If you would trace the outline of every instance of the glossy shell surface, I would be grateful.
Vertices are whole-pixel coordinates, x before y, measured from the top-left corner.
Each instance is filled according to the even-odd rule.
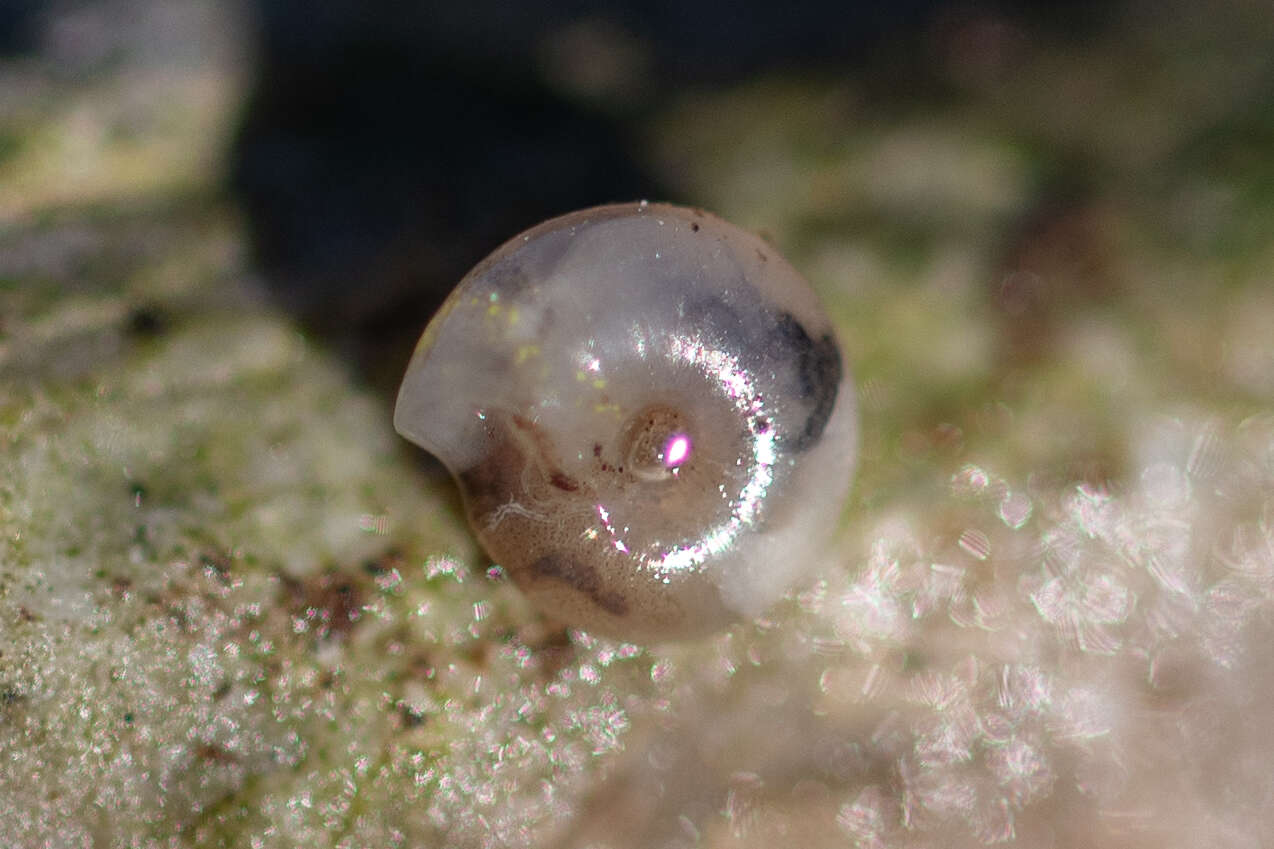
[[[763,240],[703,211],[636,202],[584,210],[549,221],[505,243],[465,277],[423,333],[402,383],[395,413],[398,431],[442,460],[459,481],[469,521],[484,548],[541,610],[566,624],[624,639],[647,642],[696,636],[760,613],[815,568],[842,509],[855,461],[856,415],[852,383],[829,321],[807,283]]]

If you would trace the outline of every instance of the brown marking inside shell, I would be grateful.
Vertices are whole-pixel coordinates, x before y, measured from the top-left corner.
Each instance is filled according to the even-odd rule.
[[[579,483],[564,473],[558,470],[553,470],[550,475],[550,483],[557,488],[569,492],[573,492],[579,490]]]
[[[555,553],[543,556],[530,565],[530,571],[538,577],[557,580],[563,582],[585,595],[603,610],[616,616],[625,616],[629,609],[628,602],[621,594],[606,590],[595,568],[590,565],[580,563],[566,556]]]
[[[555,454],[554,447],[550,438],[536,423],[520,415],[514,414],[511,419],[515,427],[523,434],[531,440],[536,454],[545,466],[549,482],[555,487],[564,491],[573,492],[578,491],[580,483],[559,469],[548,466]]]
[[[507,493],[520,487],[519,478],[527,463],[525,458],[514,443],[507,439],[492,440],[491,451],[478,464],[458,474],[470,519],[475,522],[481,517],[498,507],[502,500],[508,498]]]
[[[488,454],[476,465],[459,474],[467,513],[489,555],[503,566],[508,576],[534,598],[538,593],[553,601],[540,606],[552,615],[558,610],[573,610],[571,618],[588,629],[611,634],[639,635],[647,640],[684,629],[687,615],[678,600],[660,597],[649,588],[613,578],[607,570],[622,567],[624,562],[604,540],[583,538],[579,532],[596,523],[596,512],[590,509],[592,494],[589,480],[568,478],[578,489],[561,489],[551,479],[556,454],[543,457],[536,455],[542,447],[552,451],[552,442],[528,419],[494,411],[487,414]],[[708,618],[723,619],[711,595],[695,603]],[[623,475],[613,465],[609,471]]]

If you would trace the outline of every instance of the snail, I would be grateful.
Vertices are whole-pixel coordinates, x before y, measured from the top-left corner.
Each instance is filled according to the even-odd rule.
[[[469,522],[486,552],[544,613],[587,631],[641,643],[702,636],[743,617],[755,618],[812,569],[838,520],[855,464],[857,425],[853,386],[829,320],[805,280],[762,239],[700,210],[642,202],[585,209],[547,221],[510,240],[470,271],[428,324],[409,363],[393,414],[396,430],[443,461],[458,482]]]

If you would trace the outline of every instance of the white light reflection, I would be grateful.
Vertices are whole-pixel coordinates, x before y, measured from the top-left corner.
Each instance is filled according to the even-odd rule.
[[[622,553],[628,553],[629,549],[624,541],[620,539],[611,521],[609,512],[603,505],[597,504],[596,509],[604,527],[611,538],[613,547],[618,551]]]
[[[742,530],[757,521],[768,489],[773,480],[773,468],[778,456],[775,433],[766,418],[762,416],[763,401],[750,376],[734,356],[722,350],[707,346],[701,338],[674,336],[669,340],[668,351],[670,355],[702,371],[713,381],[719,383],[737,411],[744,417],[751,437],[751,457],[747,460],[751,475],[732,504],[730,517],[709,531],[697,542],[672,549],[650,563],[652,567],[664,572],[675,572],[698,568],[710,558],[727,550]]]

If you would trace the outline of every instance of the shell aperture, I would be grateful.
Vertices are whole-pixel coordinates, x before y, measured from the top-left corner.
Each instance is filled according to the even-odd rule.
[[[840,514],[854,466],[857,428],[853,387],[830,324],[808,284],[766,242],[702,211],[644,202],[587,209],[545,222],[504,244],[465,277],[424,331],[401,385],[393,422],[402,435],[439,457],[459,481],[469,522],[486,551],[542,610],[571,626],[646,643],[709,633],[741,617],[756,617],[813,567]]]

